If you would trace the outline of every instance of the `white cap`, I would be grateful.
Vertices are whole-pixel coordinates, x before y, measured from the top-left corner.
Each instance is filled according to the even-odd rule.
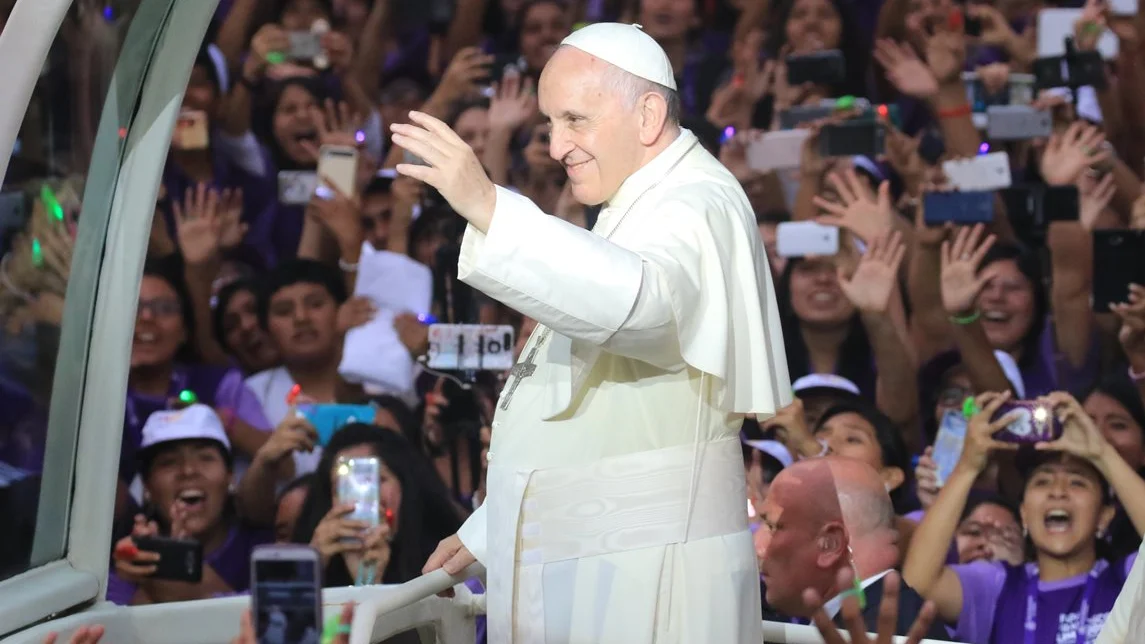
[[[219,417],[210,407],[203,404],[194,404],[182,409],[153,412],[148,418],[142,430],[140,449],[144,449],[163,443],[186,440],[213,440],[222,444],[230,452],[231,446]]]
[[[784,468],[791,466],[794,461],[793,457],[789,450],[779,441],[771,440],[749,440],[744,442],[749,446],[757,450],[765,453],[771,456],[781,463]]]
[[[793,392],[797,394],[814,389],[832,389],[860,396],[861,394],[859,387],[853,382],[846,378],[834,374],[812,373],[797,379],[792,385]]]
[[[677,86],[671,64],[665,52],[653,38],[645,33],[640,25],[617,23],[595,23],[575,31],[565,38],[561,43],[578,49],[638,77],[676,90]]]

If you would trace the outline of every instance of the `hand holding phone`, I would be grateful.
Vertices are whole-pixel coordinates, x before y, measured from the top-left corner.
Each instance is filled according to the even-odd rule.
[[[782,257],[833,256],[839,252],[839,229],[834,226],[827,226],[813,222],[802,221],[798,222],[783,222],[778,225],[776,231],[776,251]]]
[[[992,422],[1001,420],[1009,415],[1013,418],[1006,426],[994,434],[995,439],[1004,442],[1031,445],[1037,443],[1054,441],[1062,436],[1063,427],[1050,405],[1041,401],[1010,401],[1002,404],[992,417]]]
[[[359,158],[357,149],[351,146],[333,145],[323,145],[320,150],[317,173],[322,182],[328,182],[346,197],[353,198],[357,192],[357,178]]]

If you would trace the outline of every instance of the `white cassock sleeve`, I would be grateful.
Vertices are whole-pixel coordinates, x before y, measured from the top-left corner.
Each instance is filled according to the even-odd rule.
[[[1095,644],[1127,644],[1131,641],[1128,635],[1132,632],[1139,632],[1145,625],[1145,542],[1143,542],[1134,563],[1111,612],[1107,615],[1104,625]]]
[[[458,531],[457,534],[462,543],[477,560],[484,565],[486,564],[488,534],[487,529],[486,504],[482,503],[466,520]]]
[[[686,291],[695,285],[701,260],[699,248],[680,239],[689,232],[674,225],[670,216],[651,229],[638,249],[623,248],[590,231],[543,213],[528,199],[498,187],[496,211],[487,235],[471,227],[466,231],[459,266],[460,279],[561,334],[596,345],[615,354],[644,361],[666,370],[684,366],[678,339],[672,285],[685,290],[676,294],[696,303]]]

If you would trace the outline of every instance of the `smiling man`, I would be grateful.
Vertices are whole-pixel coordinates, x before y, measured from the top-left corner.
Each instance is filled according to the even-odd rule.
[[[604,206],[593,232],[541,212],[531,201],[490,183],[471,149],[441,122],[414,112],[409,125],[394,125],[394,143],[427,161],[427,166],[398,165],[398,171],[433,185],[468,222],[459,264],[459,278],[539,322],[498,402],[492,428],[486,500],[457,535],[444,541],[425,567],[457,573],[477,558],[488,568],[488,638],[494,642],[729,643],[762,641],[758,573],[744,505],[746,493],[738,433],[744,413],[771,415],[791,397],[773,286],[751,208],[736,179],[679,124],[679,99],[669,60],[656,42],[635,26],[601,22],[569,35],[546,66],[539,82],[539,106],[552,125],[549,154],[566,169],[574,197],[583,204]]]

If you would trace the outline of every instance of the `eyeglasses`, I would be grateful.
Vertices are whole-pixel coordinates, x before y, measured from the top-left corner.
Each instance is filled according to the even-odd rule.
[[[146,312],[150,313],[154,317],[168,317],[180,315],[182,312],[182,308],[178,300],[168,298],[149,300],[139,300],[137,311],[137,317]]]

